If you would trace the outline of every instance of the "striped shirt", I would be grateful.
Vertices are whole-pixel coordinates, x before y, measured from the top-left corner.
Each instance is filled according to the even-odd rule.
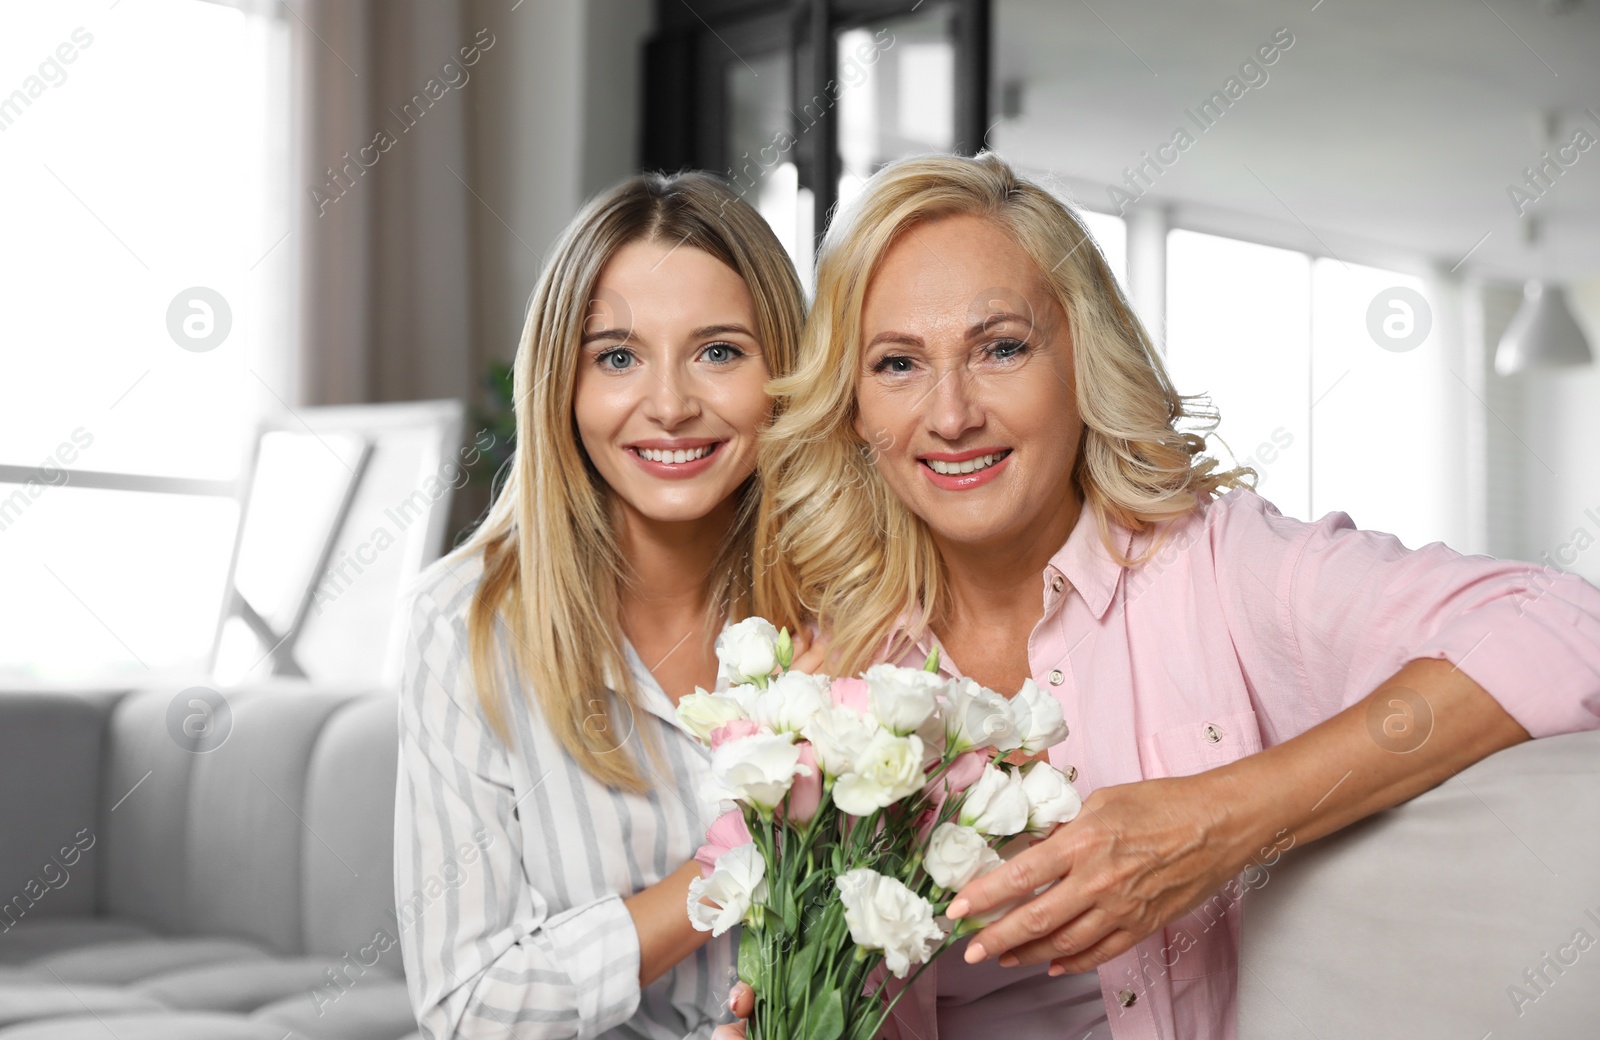
[[[466,614],[481,573],[481,555],[449,556],[427,568],[414,587],[399,709],[400,756],[395,817],[395,887],[401,948],[411,1005],[427,1038],[650,1038],[660,1040],[705,1037],[726,1017],[725,998],[734,976],[737,929],[713,940],[643,990],[638,981],[640,954],[637,932],[623,900],[675,871],[693,856],[718,808],[699,796],[708,787],[709,753],[675,723],[673,703],[629,644],[625,650],[643,702],[631,727],[658,740],[660,762],[638,756],[652,787],[644,796],[614,791],[592,779],[563,748],[519,689],[506,702],[515,748],[501,744],[481,713],[470,668]],[[504,674],[513,675],[504,623],[497,623],[495,644]]]

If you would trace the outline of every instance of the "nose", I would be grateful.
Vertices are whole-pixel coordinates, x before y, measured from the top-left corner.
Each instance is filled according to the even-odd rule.
[[[957,365],[941,373],[925,399],[929,428],[941,438],[952,442],[960,439],[965,433],[982,425],[984,420],[984,410],[975,388],[970,382],[966,365]]]
[[[701,414],[701,405],[690,380],[684,379],[675,365],[655,370],[656,378],[648,393],[646,401],[646,416],[670,431]]]

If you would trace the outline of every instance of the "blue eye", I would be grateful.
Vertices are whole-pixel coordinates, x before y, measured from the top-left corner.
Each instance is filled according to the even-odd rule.
[[[731,343],[719,342],[708,345],[703,349],[702,355],[715,364],[726,364],[740,357],[744,356],[744,352]]]
[[[1028,346],[1021,341],[1013,340],[1002,340],[985,349],[987,353],[998,360],[1010,360],[1026,352]]]
[[[632,351],[625,348],[614,348],[598,354],[595,359],[595,365],[610,371],[624,371],[632,366],[634,358]]]
[[[889,354],[879,359],[873,366],[872,370],[876,373],[888,371],[898,374],[904,374],[911,371],[912,359],[903,355],[897,355]]]

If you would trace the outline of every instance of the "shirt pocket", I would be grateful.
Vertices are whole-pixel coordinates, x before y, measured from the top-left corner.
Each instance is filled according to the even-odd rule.
[[[1152,733],[1145,740],[1146,757],[1153,768],[1145,770],[1145,778],[1187,776],[1226,764],[1262,750],[1261,737],[1254,710],[1245,710],[1237,713],[1208,716]]]

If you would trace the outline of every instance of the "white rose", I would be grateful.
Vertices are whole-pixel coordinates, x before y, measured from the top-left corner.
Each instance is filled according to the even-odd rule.
[[[750,716],[757,722],[777,732],[798,732],[829,703],[829,680],[824,676],[816,676],[795,672],[787,672],[771,680],[766,690],[758,690],[751,700]]]
[[[884,664],[869,667],[862,677],[868,682],[870,708],[873,714],[884,727],[902,736],[916,731],[935,710],[937,694],[947,685],[947,680],[930,672]]]
[[[923,748],[921,740],[914,735],[899,737],[881,728],[871,736],[853,764],[851,771],[839,777],[833,791],[834,802],[845,813],[859,817],[868,815],[920,790],[926,781],[923,769]]]
[[[1009,704],[1019,737],[1021,749],[1031,755],[1047,749],[1068,738],[1068,729],[1063,718],[1061,706],[1054,696],[1041,690],[1032,679],[1027,678]]]
[[[725,743],[713,750],[711,758],[711,777],[717,796],[748,804],[768,813],[783,800],[796,775],[810,775],[810,768],[799,763],[800,748],[793,743],[792,734],[756,734]]]
[[[947,890],[956,891],[1001,862],[1000,856],[976,829],[951,822],[945,822],[936,827],[930,837],[923,864],[934,883]]]
[[[913,965],[924,963],[936,953],[946,936],[935,921],[931,904],[914,893],[900,881],[867,868],[857,868],[843,874],[836,879],[852,940],[861,948],[883,951],[886,965],[897,978],[905,978]]]
[[[779,634],[776,628],[764,618],[751,617],[732,625],[719,635],[716,642],[716,654],[732,682],[740,680],[767,677],[777,665],[777,645]]]
[[[1004,697],[970,679],[949,683],[941,708],[947,745],[957,754],[978,747],[993,746],[1003,752],[1014,750],[1022,742],[1011,709]]]
[[[876,719],[869,715],[864,715],[849,707],[829,703],[802,726],[801,733],[812,745],[824,774],[829,777],[837,777],[853,770],[857,759],[879,727]]]
[[[1029,818],[1029,800],[1019,777],[990,763],[976,782],[967,790],[958,815],[959,822],[989,836],[1010,836],[1020,832],[1026,828]]]
[[[754,844],[750,843],[729,850],[719,857],[710,877],[691,879],[687,898],[688,914],[693,927],[700,931],[711,931],[714,936],[720,936],[734,925],[747,920],[752,908],[763,903],[767,895],[764,858]],[[701,899],[709,899],[715,906],[704,905]]]
[[[692,733],[703,743],[709,743],[712,731],[732,721],[747,717],[746,711],[737,699],[724,693],[710,693],[696,686],[695,692],[680,699],[676,709],[676,716],[681,725]]]
[[[1029,812],[1027,829],[1033,834],[1043,835],[1060,823],[1069,821],[1075,817],[1081,808],[1081,799],[1073,786],[1062,773],[1047,762],[1037,760],[1022,769],[1021,785],[1028,798]]]

